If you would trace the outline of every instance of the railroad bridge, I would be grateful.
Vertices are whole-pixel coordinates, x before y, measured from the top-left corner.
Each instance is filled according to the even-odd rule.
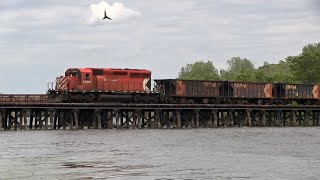
[[[115,128],[119,129],[152,128],[208,128],[231,127],[239,127],[243,126],[254,127],[274,127],[297,126],[319,126],[320,112],[320,105],[306,105],[302,106],[286,105],[264,105],[228,104],[144,104],[102,103],[52,103],[48,102],[47,95],[43,94],[35,95],[2,95],[0,97],[0,130],[31,130],[54,129],[111,129]]]

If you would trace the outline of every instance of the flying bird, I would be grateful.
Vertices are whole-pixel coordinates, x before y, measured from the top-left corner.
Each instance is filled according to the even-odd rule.
[[[106,19],[113,20],[111,18],[107,16],[106,11],[105,9],[104,14],[103,20]]]

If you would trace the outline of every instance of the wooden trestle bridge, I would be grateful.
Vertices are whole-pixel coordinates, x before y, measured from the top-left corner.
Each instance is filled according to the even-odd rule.
[[[237,127],[245,126],[254,127],[274,127],[297,126],[320,126],[320,105],[314,105],[295,106],[291,105],[268,105],[220,104],[132,104],[98,103],[49,103],[45,95],[0,95],[0,130],[21,130],[64,129],[111,129],[116,128],[120,129],[151,128],[204,128]]]

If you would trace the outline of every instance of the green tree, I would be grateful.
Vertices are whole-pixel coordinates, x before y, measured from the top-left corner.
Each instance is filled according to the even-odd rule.
[[[220,78],[218,71],[214,66],[212,61],[206,61],[208,62],[201,61],[197,61],[197,62],[189,64],[188,64],[180,69],[182,70],[179,72],[178,79],[191,80],[219,80]]]
[[[261,82],[282,82],[291,83],[295,82],[295,80],[293,76],[288,62],[284,61],[279,61],[279,63],[277,64],[270,64],[266,62],[265,61],[264,65],[258,68],[255,74],[256,74],[256,81]]]
[[[300,55],[296,56],[290,56],[286,59],[289,64],[293,74],[293,77],[300,82],[307,83],[319,83],[320,81],[320,43],[316,44],[311,44],[307,45],[302,49],[302,53]]]
[[[232,57],[231,59],[227,61],[228,65],[228,67],[225,71],[225,69],[223,69],[220,71],[221,77],[223,80],[238,81],[255,81],[255,70],[254,66],[252,62],[246,58],[242,59],[239,57]]]

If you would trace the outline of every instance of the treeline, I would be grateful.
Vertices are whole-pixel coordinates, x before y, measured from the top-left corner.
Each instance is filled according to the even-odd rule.
[[[222,69],[219,71],[214,65],[212,61],[198,61],[194,63],[185,65],[179,72],[178,79],[195,80],[222,80],[235,81],[258,82],[273,82],[296,83],[320,83],[320,43],[315,44],[311,44],[307,45],[302,49],[302,53],[296,56],[290,56],[283,60],[281,60],[276,64],[272,64],[265,62],[261,67],[255,67],[251,60],[246,58],[234,57],[227,61],[228,69]]]

